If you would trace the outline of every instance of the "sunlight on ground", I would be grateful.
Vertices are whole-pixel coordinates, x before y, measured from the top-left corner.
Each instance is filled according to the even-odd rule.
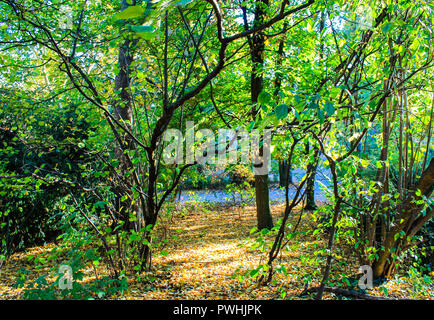
[[[167,256],[158,255],[153,259],[154,269],[150,274],[154,277],[154,281],[145,281],[129,280],[129,290],[119,299],[281,299],[281,289],[287,291],[286,298],[297,299],[304,287],[303,275],[318,273],[319,268],[309,264],[306,257],[313,257],[313,252],[324,247],[326,242],[322,240],[296,238],[287,243],[289,250],[285,250],[276,261],[274,265],[285,264],[289,273],[286,277],[276,273],[274,277],[275,282],[267,286],[258,286],[252,277],[240,281],[234,276],[238,269],[246,271],[254,269],[265,256],[256,249],[249,248],[254,239],[248,233],[256,224],[255,207],[249,207],[242,213],[229,208],[204,212],[191,210],[187,215],[176,217],[168,222],[170,235],[178,235],[177,239],[171,240],[165,250],[169,252]],[[19,298],[21,290],[12,287],[17,275],[17,270],[23,267],[35,270],[34,263],[27,258],[30,255],[48,258],[50,250],[54,248],[54,243],[43,247],[29,248],[26,253],[15,253],[3,268],[0,277],[0,298]],[[400,294],[409,294],[412,288],[403,279],[402,282],[390,281],[388,291],[392,297],[394,290]],[[284,209],[282,205],[273,207],[274,222],[280,218]],[[85,282],[95,279],[94,269],[90,268],[85,271]],[[312,221],[304,216],[299,229],[310,228]],[[347,265],[345,272],[349,273],[358,269],[356,265]],[[49,266],[35,272],[39,275],[49,272]],[[103,267],[98,267],[98,271],[101,275],[107,271]],[[298,215],[294,215],[290,220],[298,221]],[[334,295],[326,294],[324,298],[329,299]],[[372,293],[382,295],[375,288]],[[314,282],[309,285],[319,284]]]

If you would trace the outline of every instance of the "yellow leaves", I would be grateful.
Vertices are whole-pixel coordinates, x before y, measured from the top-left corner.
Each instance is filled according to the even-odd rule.
[[[307,29],[309,33],[314,31],[314,22],[309,22],[307,28]]]
[[[402,45],[398,45],[397,48],[398,53],[402,55],[402,53],[403,55],[405,51],[405,47],[401,44]]]
[[[127,292],[117,299],[260,299],[301,299],[297,296],[303,291],[303,275],[318,273],[318,266],[314,257],[319,248],[326,248],[326,241],[320,237],[311,238],[305,237],[291,239],[288,244],[288,250],[284,250],[275,267],[275,271],[285,265],[287,274],[277,272],[273,278],[274,282],[268,286],[257,287],[254,279],[245,277],[240,280],[245,273],[258,267],[262,256],[246,244],[253,242],[249,232],[256,224],[255,207],[246,207],[241,216],[241,220],[237,220],[238,215],[234,208],[223,208],[219,207],[212,210],[204,210],[197,208],[190,210],[184,215],[165,221],[155,230],[157,234],[167,231],[167,237],[178,233],[178,237],[168,242],[163,255],[157,254],[153,257],[154,267],[152,272],[141,274],[142,279],[152,278],[156,281],[144,281],[133,277],[129,279]],[[15,253],[4,267],[0,276],[0,298],[20,297],[21,291],[11,287],[20,267],[34,268],[34,260],[47,257],[55,245],[51,244],[47,247],[39,247],[28,249],[26,253]],[[408,297],[411,292],[411,282],[407,279],[392,280],[383,285],[386,290],[373,289],[371,294],[384,295],[386,291],[390,297]],[[84,270],[84,281],[94,281],[94,270],[98,270],[100,276],[108,275],[107,267],[102,260],[92,260],[93,267]],[[300,225],[300,230],[310,226],[315,217],[305,215]],[[276,220],[281,217],[285,206],[274,206],[273,211]],[[344,251],[336,250],[333,255],[338,261],[346,259]],[[339,272],[349,274],[358,267],[350,264]],[[289,223],[296,223],[298,214],[291,216]],[[55,264],[50,258],[44,266]],[[33,255],[34,259],[27,261],[28,255]],[[314,276],[311,285],[316,285]],[[329,294],[326,299],[334,299]],[[326,255],[327,251],[323,249],[322,254]],[[303,257],[310,257],[303,262]],[[434,276],[434,271],[429,275]]]
[[[370,163],[369,161],[364,159],[360,159],[360,164],[365,168],[367,168],[368,167]]]
[[[417,37],[410,46],[410,48],[409,46],[410,50],[415,51],[419,48],[420,42],[420,41]]]

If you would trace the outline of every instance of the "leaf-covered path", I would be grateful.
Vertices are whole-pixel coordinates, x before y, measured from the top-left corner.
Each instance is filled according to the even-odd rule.
[[[267,286],[258,286],[254,278],[246,277],[241,282],[238,276],[257,267],[263,254],[250,246],[255,242],[249,231],[256,225],[255,207],[246,207],[243,213],[241,209],[223,207],[208,209],[189,207],[172,219],[163,221],[158,230],[161,236],[163,232],[167,237],[175,236],[164,249],[165,255],[157,254],[153,260],[154,270],[144,275],[141,280],[135,279],[129,280],[128,290],[117,299],[282,299],[282,290],[286,299],[303,299],[298,296],[304,289],[303,276],[318,272],[306,262],[306,257],[314,257],[314,252],[324,246],[324,240],[296,238],[289,243],[289,251],[284,251],[278,262],[287,266],[288,275],[276,274],[273,283]],[[54,244],[48,246],[32,248],[26,253],[15,253],[3,268],[0,277],[0,298],[20,298],[21,289],[12,288],[18,269],[24,267],[35,270],[34,262],[27,259],[29,254],[47,257]],[[390,297],[404,297],[413,290],[408,282],[392,280],[387,284]],[[301,221],[300,230],[311,228],[314,221],[308,216],[304,216]],[[284,206],[273,206],[274,221],[278,220],[283,212]],[[92,281],[95,277],[91,267],[85,273],[84,281]],[[347,274],[358,269],[356,265],[348,265],[345,271]],[[38,275],[49,272],[48,267],[36,271]],[[333,295],[326,294],[325,299],[336,299]],[[377,289],[373,289],[371,294],[381,295]],[[104,273],[104,267],[98,267],[98,273]],[[298,213],[290,219],[298,221]],[[428,296],[420,296],[417,298],[431,298]]]

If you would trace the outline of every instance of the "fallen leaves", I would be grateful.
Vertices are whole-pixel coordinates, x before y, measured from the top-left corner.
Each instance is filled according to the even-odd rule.
[[[285,265],[287,273],[276,273],[273,282],[267,286],[258,286],[254,278],[245,277],[242,282],[234,275],[257,268],[262,256],[258,250],[254,250],[248,245],[254,243],[249,231],[256,225],[256,213],[254,207],[247,207],[240,216],[235,208],[216,208],[203,212],[199,210],[172,219],[168,228],[169,235],[177,235],[166,245],[164,255],[158,254],[153,259],[154,270],[137,277],[131,277],[128,282],[128,289],[123,296],[111,297],[118,299],[264,299],[302,299],[298,296],[304,289],[303,276],[319,273],[320,268],[305,257],[314,258],[314,252],[324,247],[325,239],[302,237],[291,239],[288,244],[288,250],[283,251],[275,265]],[[19,269],[24,267],[35,271],[34,278],[41,275],[58,262],[48,259],[54,243],[46,246],[31,248],[26,251],[12,255],[3,266],[0,276],[0,299],[19,299],[23,290],[13,288]],[[389,297],[409,297],[412,293],[412,284],[404,277],[398,281],[392,280],[385,285]],[[284,209],[282,205],[273,206],[274,220],[280,219]],[[84,270],[84,281],[91,281],[95,278],[92,268]],[[38,271],[35,265],[35,260],[47,259],[47,263]],[[309,217],[304,217],[299,228],[309,228]],[[369,294],[385,295],[385,291],[375,287]],[[100,274],[109,274],[102,264],[95,266]],[[359,266],[347,264],[345,272],[356,270]],[[432,299],[432,291],[427,295],[419,295],[418,298]],[[334,294],[325,294],[325,299],[335,299]],[[292,219],[299,219],[296,214]],[[28,256],[34,256],[29,261]]]

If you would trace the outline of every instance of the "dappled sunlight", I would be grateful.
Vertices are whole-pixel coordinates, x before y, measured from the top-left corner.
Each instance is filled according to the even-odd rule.
[[[434,291],[434,193],[434,80],[433,0],[412,1],[268,0],[219,1],[215,0],[81,1],[0,0],[0,299],[290,299],[379,300],[407,298],[432,299]]]
[[[256,224],[254,207],[247,207],[239,220],[232,220],[235,208],[226,208],[219,211],[191,211],[188,215],[174,217],[169,233],[179,235],[166,246],[168,254],[164,256],[156,253],[153,262],[153,270],[149,273],[144,273],[144,280],[128,279],[128,290],[122,295],[117,296],[118,299],[279,299],[281,290],[285,290],[287,299],[302,299],[299,295],[305,287],[304,276],[318,274],[319,266],[309,261],[309,256],[313,261],[317,251],[326,245],[325,237],[313,238],[309,236],[297,237],[289,240],[286,247],[275,261],[274,266],[284,265],[288,271],[286,275],[275,273],[272,283],[267,286],[258,286],[257,279],[248,277],[241,281],[236,276],[258,267],[266,256],[257,249],[253,249],[254,238],[249,232]],[[16,280],[18,269],[25,268],[34,271],[30,278],[31,280],[48,273],[63,261],[50,261],[50,251],[57,247],[52,243],[45,246],[30,248],[24,252],[15,253],[4,266],[0,275],[0,298],[19,298],[24,290],[13,287]],[[412,288],[407,277],[388,282],[389,295],[410,293]],[[96,268],[88,266],[83,270],[84,276],[82,283],[91,283],[108,272],[106,266],[101,265]],[[311,213],[307,212],[302,215],[299,230],[310,229]],[[284,206],[273,206],[273,214],[275,222],[281,217]],[[357,273],[358,265],[348,264],[341,271],[347,274]],[[299,218],[299,208],[290,217],[289,224],[295,223]],[[48,259],[49,263],[42,267],[35,263],[35,259]],[[333,294],[326,294],[324,299],[333,299]],[[379,289],[373,289],[373,293],[381,295]],[[60,249],[64,251],[63,258],[67,259],[66,249]],[[313,279],[312,285],[318,285],[318,280]],[[46,280],[53,281],[51,276]],[[425,299],[430,297],[422,295]]]

